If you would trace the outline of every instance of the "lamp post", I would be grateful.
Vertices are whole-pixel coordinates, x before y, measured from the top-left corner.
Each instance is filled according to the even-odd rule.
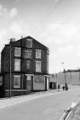
[[[10,74],[9,87],[9,97],[11,97],[11,78],[12,80],[11,76],[12,78],[11,71],[11,51],[12,53],[11,44],[11,40],[13,39],[10,39]]]
[[[65,85],[67,83],[66,78],[66,72],[64,68],[64,77]]]
[[[66,84],[66,72],[64,68],[64,62],[60,63],[62,64],[63,68],[64,80],[64,84]]]

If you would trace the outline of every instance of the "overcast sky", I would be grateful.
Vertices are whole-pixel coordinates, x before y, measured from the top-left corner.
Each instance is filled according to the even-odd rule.
[[[20,38],[22,35],[25,36],[31,35],[33,37],[44,44],[49,48],[49,71],[50,73],[62,71],[63,67],[66,69],[79,69],[80,67],[80,0],[0,0],[0,51],[1,51],[4,45],[9,42],[9,40],[11,37]],[[62,65],[62,62],[64,62],[64,65]]]

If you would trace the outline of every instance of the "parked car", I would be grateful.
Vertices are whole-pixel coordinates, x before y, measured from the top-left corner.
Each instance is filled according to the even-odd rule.
[[[69,108],[65,110],[64,111],[63,115],[61,116],[60,120],[72,120],[72,118],[73,114],[74,116],[73,112],[76,108],[77,104],[73,102]],[[73,119],[73,120],[77,120],[75,119]]]

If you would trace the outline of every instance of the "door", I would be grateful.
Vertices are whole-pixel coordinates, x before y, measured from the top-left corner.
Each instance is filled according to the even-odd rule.
[[[32,76],[31,75],[27,75],[26,78],[26,89],[29,91],[33,90],[32,89]]]

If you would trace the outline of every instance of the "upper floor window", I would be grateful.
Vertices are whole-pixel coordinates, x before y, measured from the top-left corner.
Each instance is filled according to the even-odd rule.
[[[26,47],[28,48],[32,48],[32,39],[28,38],[26,40]]]
[[[41,72],[41,61],[36,61],[36,72]]]
[[[19,59],[15,59],[14,62],[14,70],[16,71],[20,71],[21,67],[21,60]]]
[[[36,49],[36,58],[40,58],[41,60],[41,50],[40,49]]]
[[[20,88],[20,75],[14,75],[14,83],[13,81],[14,85],[13,83],[13,88]]]
[[[30,69],[31,60],[30,62],[30,60],[26,60],[26,68],[29,69]]]
[[[32,50],[24,50],[23,53],[23,57],[26,58],[32,58]]]
[[[15,47],[14,52],[14,56],[19,57],[21,56],[21,48],[19,47]]]

